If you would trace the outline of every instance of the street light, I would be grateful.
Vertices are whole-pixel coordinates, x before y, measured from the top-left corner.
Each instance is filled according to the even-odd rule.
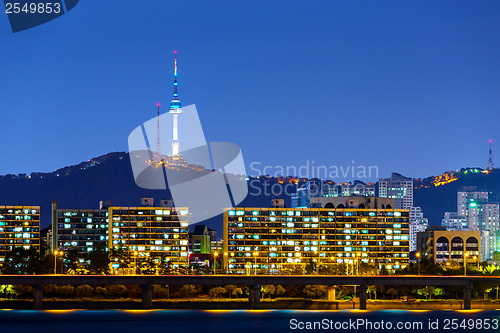
[[[55,251],[53,252],[54,256],[54,274],[57,274],[57,259],[58,251]]]
[[[319,252],[315,251],[314,252],[315,259],[314,259],[316,263],[315,268],[315,273],[317,273],[318,275],[319,271],[319,258],[317,259],[316,260],[317,254]]]
[[[137,259],[138,253],[136,250],[134,253],[134,274],[137,274]]]
[[[421,255],[420,252],[417,252],[416,255],[418,263],[418,276],[420,276],[420,259]]]
[[[464,276],[466,276],[466,270],[467,262],[467,258],[468,254],[464,252],[464,256],[463,254],[464,258]]]
[[[258,252],[254,252],[253,254],[254,258],[254,275],[257,275],[257,260]]]
[[[477,256],[474,256],[473,258],[476,262],[477,260],[477,268],[479,271],[479,261]]]
[[[218,255],[218,252],[214,252],[214,265],[213,269],[214,271],[214,275],[216,275],[216,259]]]
[[[361,253],[359,252],[357,252],[356,263],[357,270],[356,274],[357,276],[361,275],[360,268],[360,261]]]

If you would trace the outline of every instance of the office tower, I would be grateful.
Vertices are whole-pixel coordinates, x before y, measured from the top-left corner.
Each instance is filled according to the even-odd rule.
[[[379,184],[379,196],[381,197],[392,198],[396,200],[395,207],[397,209],[410,209],[413,205],[413,179],[405,177],[397,173],[392,173],[391,178],[380,179]]]
[[[22,248],[26,249],[33,248],[40,252],[40,206],[0,206],[0,261],[4,261],[9,252],[10,252],[16,248]]]

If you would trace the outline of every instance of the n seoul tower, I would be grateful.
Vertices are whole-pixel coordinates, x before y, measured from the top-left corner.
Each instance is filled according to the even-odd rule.
[[[178,115],[182,113],[181,103],[178,97],[177,86],[178,86],[177,77],[177,51],[174,51],[174,91],[172,99],[170,104],[169,113],[171,113],[173,117],[173,128],[172,147],[171,158],[175,160],[180,159],[179,149],[178,120]]]

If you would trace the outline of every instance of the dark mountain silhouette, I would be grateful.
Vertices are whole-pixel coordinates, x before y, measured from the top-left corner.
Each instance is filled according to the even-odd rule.
[[[41,227],[49,226],[51,219],[51,201],[56,200],[59,208],[98,208],[99,200],[110,200],[116,206],[139,206],[141,197],[153,197],[158,204],[160,199],[170,197],[168,190],[145,190],[135,184],[130,164],[128,153],[119,152],[107,154],[73,166],[66,167],[50,173],[38,173],[0,176],[0,205],[41,205]],[[487,174],[480,169],[463,169],[457,172],[450,172],[439,176],[415,180],[414,204],[423,208],[425,216],[429,218],[431,224],[440,224],[444,211],[456,211],[456,191],[463,186],[473,186],[490,191],[490,196],[493,201],[500,201],[500,171],[495,169]],[[261,176],[259,177],[249,177],[249,195],[239,206],[258,207],[269,207],[272,198],[285,198],[285,206],[290,207],[290,195],[297,185],[302,185],[307,179],[302,178]],[[202,222],[222,235],[222,215]],[[211,197],[207,192],[207,201]]]
[[[415,180],[414,201],[414,205],[422,207],[425,217],[429,218],[430,224],[437,225],[441,224],[444,212],[457,212],[457,192],[463,187],[473,186],[480,190],[484,190],[489,192],[489,202],[500,202],[500,169],[496,169],[489,171],[478,168],[464,168],[458,171],[448,172],[439,176]]]
[[[50,173],[33,173],[29,175],[23,174],[15,175],[11,174],[0,176],[0,205],[41,205],[41,226],[45,227],[51,223],[51,204],[54,199],[59,208],[98,208],[100,200],[108,200],[117,206],[139,206],[141,197],[151,197],[155,199],[155,203],[159,203],[160,199],[170,198],[169,190],[148,190],[140,188],[135,184],[128,153],[118,152],[107,154],[73,166],[66,167]],[[242,204],[248,206],[269,206],[271,198],[264,195],[249,195]],[[253,187],[257,187],[263,193],[264,189],[259,187],[263,184],[277,184],[277,179],[263,177],[266,179],[254,178],[250,179]],[[204,221],[211,228],[217,230],[222,236],[222,215]],[[289,204],[289,198],[283,194],[272,198],[285,198]],[[255,194],[259,193],[255,188],[248,191]],[[210,200],[210,193],[207,193],[207,200]]]

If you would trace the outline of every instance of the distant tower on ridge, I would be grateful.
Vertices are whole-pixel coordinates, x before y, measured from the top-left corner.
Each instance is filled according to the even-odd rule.
[[[492,156],[492,140],[489,140],[490,147],[489,150],[489,155],[488,170],[493,170],[494,168],[494,166]]]
[[[172,148],[171,155],[172,159],[180,159],[179,150],[179,144],[178,121],[178,115],[182,113],[181,103],[178,97],[177,86],[178,86],[177,77],[177,50],[174,53],[175,56],[174,61],[174,91],[172,99],[170,104],[169,113],[171,113],[173,117],[173,127]]]

